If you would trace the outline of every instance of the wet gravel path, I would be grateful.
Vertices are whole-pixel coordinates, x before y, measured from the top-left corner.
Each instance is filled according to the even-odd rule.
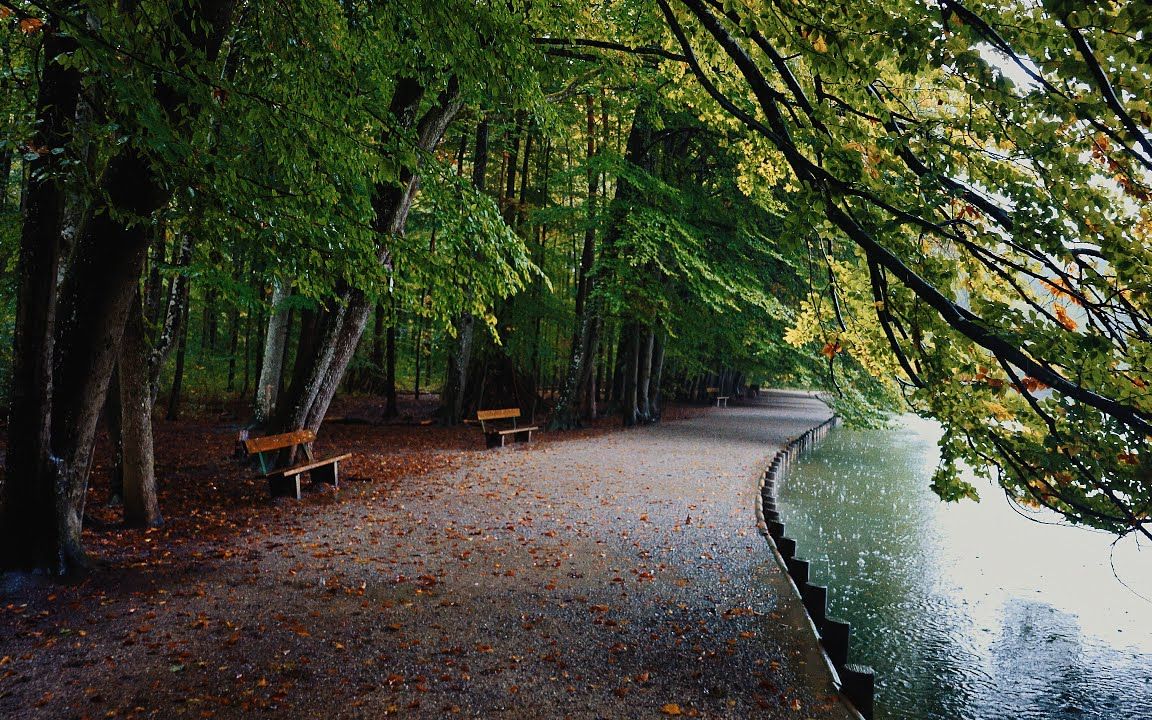
[[[825,406],[804,396],[775,394],[756,404],[712,410],[702,417],[585,440],[511,448],[482,454],[477,463],[398,497],[384,551],[389,555],[386,572],[340,564],[340,584],[364,588],[367,606],[385,611],[371,636],[381,654],[367,684],[376,687],[336,715],[373,718],[384,708],[404,716],[435,717],[452,712],[475,717],[538,718],[625,718],[665,716],[831,718],[848,717],[837,701],[792,592],[756,528],[757,479],[772,453],[788,439],[829,417]],[[369,524],[352,528],[371,540]],[[341,535],[331,532],[320,542],[336,542]]]

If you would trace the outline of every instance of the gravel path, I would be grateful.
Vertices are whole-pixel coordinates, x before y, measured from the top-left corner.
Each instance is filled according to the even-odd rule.
[[[516,447],[483,454],[477,463],[399,496],[383,547],[391,545],[387,571],[338,563],[339,583],[363,588],[370,607],[389,606],[371,636],[383,655],[367,683],[376,687],[336,715],[373,718],[384,707],[405,716],[436,717],[455,712],[474,717],[537,718],[624,718],[668,716],[830,718],[850,717],[838,701],[793,592],[756,527],[757,479],[775,448],[829,416],[826,406],[804,395],[775,393],[756,404],[713,410],[698,418],[584,440]],[[338,543],[342,533],[330,532],[307,542]],[[372,532],[367,524],[352,528],[369,545]]]
[[[756,403],[712,409],[698,417],[624,432],[460,455],[460,469],[403,481],[384,495],[359,492],[350,477],[347,493],[278,502],[275,524],[252,528],[227,547],[199,552],[161,572],[143,563],[100,577],[61,609],[51,595],[26,606],[10,600],[0,632],[0,716],[35,718],[93,717],[232,718],[606,718],[851,718],[836,696],[801,607],[756,526],[757,479],[776,448],[830,415],[825,406],[801,393],[771,393]]]

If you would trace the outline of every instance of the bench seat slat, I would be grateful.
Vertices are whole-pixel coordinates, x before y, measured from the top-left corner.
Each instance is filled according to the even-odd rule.
[[[302,473],[320,467],[338,462],[351,457],[353,453],[346,453],[341,455],[318,460],[301,465],[275,469],[263,474],[262,477],[293,475]]]
[[[532,426],[530,427],[525,427],[501,430],[495,431],[496,434],[504,435],[509,434],[514,434],[524,432],[538,431],[538,426]]]

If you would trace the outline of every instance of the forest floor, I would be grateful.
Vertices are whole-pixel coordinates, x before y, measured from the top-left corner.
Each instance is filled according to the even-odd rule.
[[[117,510],[106,507],[106,461],[97,457],[84,542],[101,565],[78,584],[62,585],[8,577],[0,589],[0,711],[2,718],[373,718],[384,717],[577,718],[847,718],[794,593],[756,528],[757,478],[776,448],[829,415],[826,406],[800,394],[775,393],[728,408],[680,410],[658,425],[624,431],[600,427],[565,434],[542,433],[534,443],[485,452],[477,427],[441,428],[417,424],[420,408],[408,407],[408,423],[379,424],[373,399],[344,401],[345,422],[326,422],[317,453],[354,452],[337,490],[316,486],[300,501],[268,498],[266,486],[234,457],[236,426],[222,419],[157,423],[157,459],[166,523],[161,529],[127,530],[116,525]]]

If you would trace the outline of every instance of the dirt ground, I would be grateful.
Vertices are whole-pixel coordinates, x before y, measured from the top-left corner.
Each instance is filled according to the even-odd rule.
[[[322,431],[317,453],[355,452],[342,471],[341,488],[313,487],[301,501],[268,498],[267,488],[234,456],[236,427],[226,417],[156,425],[165,526],[147,531],[121,529],[106,502],[106,461],[96,461],[85,542],[102,566],[73,586],[9,576],[0,595],[0,718],[287,718],[468,717],[491,718],[846,718],[798,604],[755,525],[756,478],[776,448],[829,415],[822,403],[794,394],[775,394],[729,408],[679,410],[659,425],[620,432],[608,425],[566,434],[543,434],[531,444],[486,452],[477,427],[446,429],[417,423],[423,409],[409,405],[407,423],[379,424],[373,399],[346,401]]]

